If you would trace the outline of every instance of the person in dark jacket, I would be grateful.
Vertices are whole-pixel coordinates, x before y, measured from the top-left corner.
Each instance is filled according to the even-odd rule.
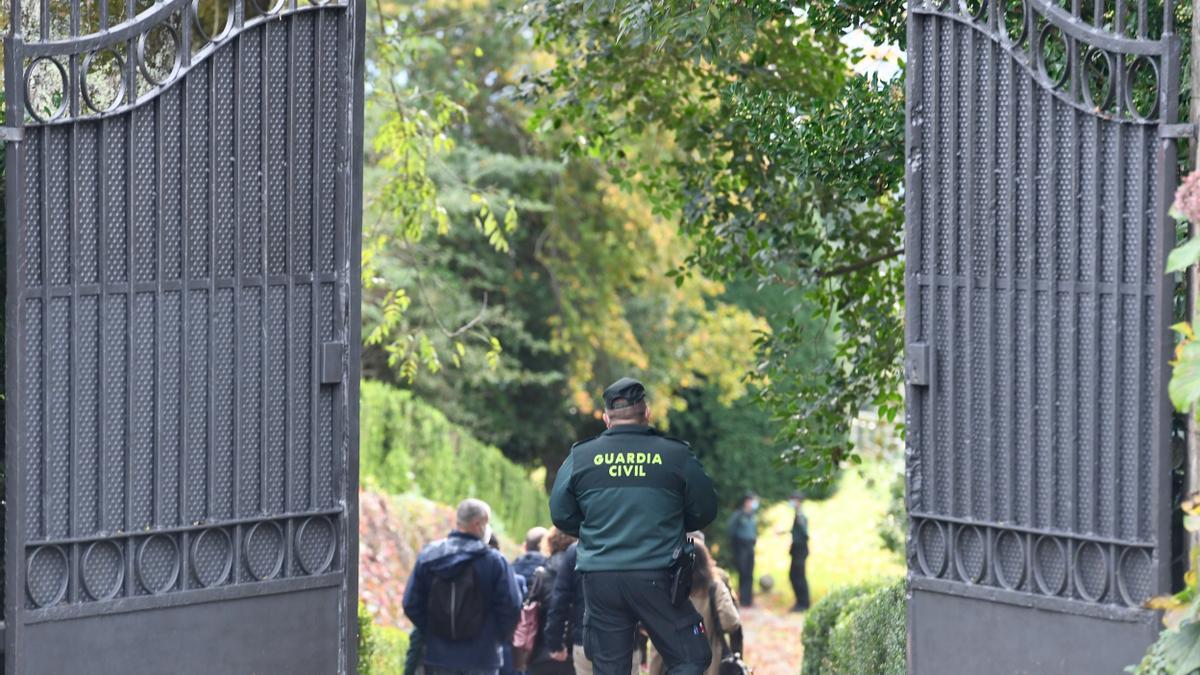
[[[688,602],[672,603],[669,589],[670,569],[686,546],[685,532],[708,526],[716,516],[717,498],[713,483],[686,442],[665,436],[650,426],[651,413],[642,383],[623,377],[604,391],[606,432],[575,444],[557,474],[550,499],[551,515],[556,527],[579,538],[576,570],[584,574],[586,616],[583,645],[596,673],[603,675],[629,675],[639,622],[644,627],[672,675],[702,674],[713,658],[701,617]]]
[[[791,545],[790,549],[791,563],[789,574],[796,600],[793,612],[805,612],[810,606],[809,590],[806,575],[806,561],[809,553],[807,521],[803,513],[803,496],[798,492],[792,494],[790,500],[795,510],[795,514],[791,534]]]
[[[582,585],[582,577],[576,570],[578,543],[569,546],[564,553],[555,580],[546,614],[546,624],[544,632],[547,650],[558,659],[567,660],[569,647],[577,675],[591,675],[591,666],[584,655],[583,644],[583,628],[584,608]]]
[[[749,607],[753,605],[754,570],[755,564],[755,548],[757,536],[757,523],[755,514],[758,508],[758,497],[752,493],[748,493],[742,497],[738,510],[733,513],[728,524],[728,530],[735,566],[739,580],[739,591],[740,601],[743,607]]]
[[[572,660],[575,675],[593,675],[592,665],[586,656],[583,646],[583,623],[585,611],[582,582],[583,576],[576,571],[577,553],[577,543],[573,543],[565,552],[556,577],[552,594],[546,610],[546,621],[543,633],[546,637],[546,646],[552,658],[562,661]],[[642,656],[635,651],[631,664],[635,672]]]
[[[424,645],[422,664],[427,675],[497,674],[502,665],[504,643],[510,640],[520,613],[521,597],[518,583],[507,561],[500,552],[489,547],[487,543],[491,538],[490,507],[478,499],[467,499],[457,507],[456,528],[447,538],[428,545],[420,553],[404,594],[403,605],[406,615],[423,637]],[[434,634],[429,625],[431,590],[436,577],[445,580],[457,578],[465,565],[472,565],[477,589],[483,600],[484,612],[478,634],[470,639],[453,640]]]
[[[540,550],[548,531],[545,527],[533,527],[526,533],[525,544],[525,553],[513,560],[512,565],[513,570],[516,575],[524,578],[527,587],[531,587],[535,570],[547,564],[547,557]]]
[[[535,572],[533,584],[530,591],[529,600],[538,602],[542,608],[538,635],[528,670],[529,675],[575,675],[575,671],[571,662],[556,657],[549,646],[554,645],[556,651],[561,648],[563,627],[550,628],[550,608],[552,604],[558,576],[564,573],[568,561],[566,552],[572,548],[576,542],[575,538],[554,528],[546,538],[546,550],[550,554],[546,564]],[[559,631],[557,640],[550,640],[551,630]],[[573,572],[574,558],[569,561]]]

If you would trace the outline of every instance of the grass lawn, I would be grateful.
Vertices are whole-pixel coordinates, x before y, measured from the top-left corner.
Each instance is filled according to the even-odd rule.
[[[888,507],[887,490],[896,471],[903,471],[898,462],[868,461],[861,466],[845,470],[837,492],[829,501],[805,503],[804,509],[809,521],[810,553],[807,565],[811,599],[813,604],[835,588],[868,580],[902,577],[904,573],[903,558],[884,549],[877,533],[877,527]],[[788,580],[790,533],[793,511],[788,503],[772,506],[763,515],[764,525],[756,550],[756,576],[771,575],[775,582],[773,591],[758,596],[770,607],[789,608],[794,604],[794,596]]]

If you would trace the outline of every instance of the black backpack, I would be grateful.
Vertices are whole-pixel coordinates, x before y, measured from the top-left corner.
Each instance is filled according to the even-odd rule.
[[[432,635],[450,641],[466,641],[478,637],[482,631],[484,619],[485,603],[482,590],[479,585],[473,561],[469,561],[461,566],[452,578],[435,577],[432,583],[429,598],[428,628]]]

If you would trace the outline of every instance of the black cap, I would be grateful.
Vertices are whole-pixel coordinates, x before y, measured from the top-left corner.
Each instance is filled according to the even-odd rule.
[[[603,394],[606,409],[613,410],[626,408],[645,400],[645,389],[640,381],[626,377],[620,379],[608,387]]]

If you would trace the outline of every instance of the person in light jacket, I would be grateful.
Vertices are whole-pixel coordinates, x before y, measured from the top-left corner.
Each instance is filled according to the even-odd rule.
[[[738,630],[741,626],[740,615],[731,590],[723,579],[710,554],[702,540],[696,539],[694,543],[696,550],[696,562],[690,601],[704,621],[713,657],[704,675],[718,675],[720,667],[722,648],[721,636],[716,633],[714,614],[719,615],[722,629],[727,634]],[[665,669],[661,656],[651,646],[649,662],[649,675],[663,675]]]

